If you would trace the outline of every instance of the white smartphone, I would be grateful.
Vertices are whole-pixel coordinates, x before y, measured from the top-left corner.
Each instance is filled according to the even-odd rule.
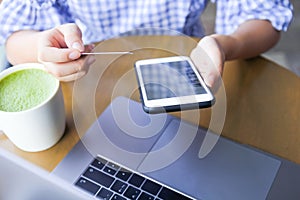
[[[177,111],[189,109],[196,109],[209,107],[214,104],[215,99],[212,93],[203,80],[190,58],[186,56],[176,56],[172,57],[168,57],[140,60],[135,63],[136,76],[138,80],[140,93],[144,111],[148,113],[157,113]]]

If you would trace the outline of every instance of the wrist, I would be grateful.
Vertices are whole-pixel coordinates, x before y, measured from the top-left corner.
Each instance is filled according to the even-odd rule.
[[[210,37],[214,38],[222,50],[224,55],[224,59],[227,60],[232,60],[238,58],[238,53],[240,48],[240,44],[238,40],[232,36],[230,35],[212,34],[214,35],[210,35]]]
[[[37,60],[37,47],[39,38],[38,35],[37,37],[38,33],[37,31],[27,30],[21,30],[23,31],[18,31],[11,34],[11,36],[7,39],[5,47],[6,47],[7,58],[10,63],[14,65],[26,62],[36,62]]]

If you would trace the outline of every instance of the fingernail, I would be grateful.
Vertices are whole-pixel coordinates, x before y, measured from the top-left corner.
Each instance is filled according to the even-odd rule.
[[[95,48],[95,44],[90,44],[89,46],[91,50]]]
[[[79,42],[75,42],[72,44],[72,48],[76,49],[80,51],[83,51],[83,47]]]
[[[74,60],[79,58],[81,54],[77,51],[74,51],[70,53],[69,56],[70,59]]]

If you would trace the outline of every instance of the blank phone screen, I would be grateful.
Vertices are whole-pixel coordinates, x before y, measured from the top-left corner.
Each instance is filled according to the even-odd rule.
[[[203,94],[207,93],[201,84],[197,76],[191,67],[188,61],[184,60],[182,61],[178,61],[162,63],[149,64],[145,64],[140,67],[146,93],[148,100],[152,100],[166,98]]]

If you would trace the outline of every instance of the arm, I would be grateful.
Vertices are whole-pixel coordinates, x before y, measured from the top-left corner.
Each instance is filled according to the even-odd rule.
[[[92,45],[84,47],[81,37],[81,32],[75,24],[65,24],[49,30],[38,32],[39,31],[24,30],[13,33],[8,39],[6,43],[6,48],[8,60],[13,64],[16,64],[26,62],[39,62],[43,63],[48,71],[63,81],[68,81],[76,79],[84,75],[87,71],[89,65],[94,61],[92,57],[81,57],[81,52],[85,50],[87,51],[91,51]]]
[[[192,59],[195,63],[203,77],[205,81],[208,86],[213,88],[217,88],[221,78],[225,61],[230,60],[242,58],[250,58],[258,55],[266,51],[275,45],[278,41],[280,37],[280,32],[274,29],[272,25],[269,21],[265,20],[248,20],[239,26],[236,31],[229,35],[215,34],[207,36],[200,40],[196,48],[192,51],[191,56]]]
[[[214,34],[203,38],[199,43],[197,47],[192,51],[191,56],[195,61],[207,84],[212,87],[221,80],[221,77],[225,60],[252,58],[266,51],[275,45],[278,41],[280,37],[280,31],[287,31],[288,28],[293,16],[293,7],[289,0],[260,1],[244,0],[236,0],[220,1],[216,0],[216,16],[215,29],[218,34]],[[206,59],[206,63],[197,59],[197,53],[202,52],[201,59]]]
[[[215,39],[220,46],[223,51],[225,56],[225,60],[230,60],[240,58],[250,58],[258,55],[268,50],[272,47],[279,41],[280,37],[280,32],[274,29],[270,22],[265,20],[249,20],[240,25],[238,29],[234,33],[230,35],[219,35],[217,34],[210,36]]]
[[[37,62],[37,39],[41,34],[40,32],[32,31],[20,31],[13,33],[8,39],[6,43],[6,50],[7,58],[10,63],[14,65],[25,62]]]

